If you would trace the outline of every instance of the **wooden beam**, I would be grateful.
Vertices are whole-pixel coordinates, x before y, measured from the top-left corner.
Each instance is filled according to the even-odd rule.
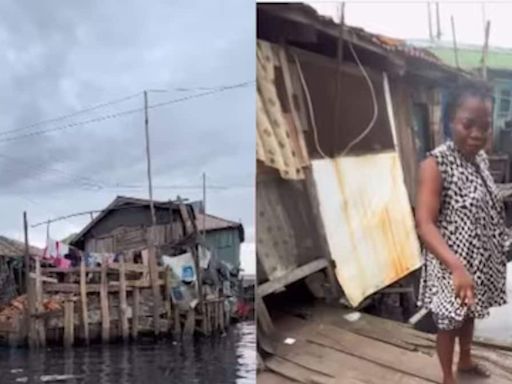
[[[134,288],[133,293],[133,297],[132,318],[132,337],[134,340],[137,339],[139,330],[139,326],[140,306],[140,288]]]
[[[27,274],[27,299],[28,303],[26,316],[27,320],[28,334],[29,348],[37,348],[39,345],[36,326],[36,320],[33,316],[37,313],[36,308],[35,280],[35,278],[31,278],[29,274]]]
[[[182,337],[181,336],[181,312],[178,306],[175,306],[174,309],[173,314],[174,312],[174,328],[173,332],[176,338],[176,336]]]
[[[193,335],[194,334],[196,321],[195,316],[195,309],[193,308],[189,308],[187,312],[186,321],[184,326],[183,335],[184,336],[189,337]]]
[[[158,274],[156,254],[156,248],[153,244],[153,241],[151,241],[148,251],[149,251],[149,269],[153,298],[153,312],[154,332],[155,336],[158,336],[160,332],[160,314],[162,301],[161,298],[160,285],[158,282],[159,277]],[[151,234],[153,228],[150,228]]]
[[[36,257],[35,262],[35,272],[36,276],[35,281],[36,308],[36,314],[40,314],[44,312],[43,301],[44,300],[41,269],[41,261],[39,257]],[[38,340],[38,344],[43,347],[46,346],[46,331],[45,329],[44,320],[40,318],[36,318],[36,329]]]
[[[274,335],[275,330],[274,326],[265,304],[262,297],[256,294],[255,301],[256,305],[257,321],[260,326],[262,331],[268,336]]]
[[[66,299],[64,306],[64,346],[67,348],[72,348],[74,341],[74,303],[72,300]]]
[[[168,321],[168,327],[167,331],[169,332],[171,331],[172,321],[172,313],[171,300],[172,302],[171,293],[171,271],[169,267],[165,268],[164,284],[165,294],[164,292],[165,308],[166,312]]]
[[[60,273],[67,274],[80,273],[80,267],[62,268],[50,267],[42,268],[42,273]],[[125,263],[125,272],[139,272],[141,273],[148,272],[148,266],[140,264],[132,263]],[[120,265],[119,263],[110,263],[108,266],[108,273],[117,272],[119,271]],[[101,267],[90,267],[86,269],[86,273],[101,273]],[[164,267],[159,267],[158,269],[159,273],[164,271]]]
[[[80,272],[80,293],[81,301],[80,299],[81,305],[81,318],[83,330],[83,335],[86,345],[89,345],[90,340],[89,329],[88,309],[87,298],[87,291],[86,270],[85,261],[82,253],[81,255]]]
[[[263,284],[258,286],[257,290],[257,294],[261,297],[265,296],[281,289],[292,283],[293,283],[310,275],[323,269],[328,268],[329,264],[327,259],[323,258],[313,261],[298,268],[282,276],[267,282]]]
[[[180,201],[179,202],[179,209],[185,228],[185,237],[190,234],[194,233],[194,224],[191,219],[187,208],[185,204]]]
[[[127,299],[125,265],[124,260],[124,256],[122,256],[119,265],[119,273],[120,289],[119,293],[120,307],[120,319],[123,341],[128,341],[129,335],[128,314],[128,310]]]
[[[80,293],[80,285],[73,283],[47,283],[44,288],[46,292],[59,293]],[[148,288],[151,286],[145,281],[126,281],[126,290],[129,291],[133,290],[135,288]],[[101,284],[88,284],[86,288],[87,293],[97,293],[101,291]],[[120,288],[119,282],[110,282],[108,285],[108,292],[112,293],[115,292],[119,292]],[[158,283],[160,286],[164,284],[164,280],[159,280]]]
[[[58,280],[54,278],[46,277],[48,276],[41,275],[40,280],[41,278],[41,282],[46,283],[58,283]],[[36,274],[35,272],[31,272],[30,275],[31,278],[36,279]]]
[[[102,331],[102,339],[103,343],[109,342],[110,336],[110,321],[109,306],[108,289],[107,270],[107,266],[108,260],[106,256],[103,256],[102,264],[101,279],[100,299],[101,307]]]

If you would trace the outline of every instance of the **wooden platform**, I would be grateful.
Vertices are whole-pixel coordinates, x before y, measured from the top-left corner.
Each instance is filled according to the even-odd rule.
[[[439,365],[434,352],[434,336],[416,331],[407,325],[356,313],[346,317],[349,313],[340,308],[324,307],[310,308],[296,315],[287,314],[275,320],[276,332],[273,345],[274,353],[265,359],[265,370],[258,374],[258,384],[272,384],[296,382],[321,384],[348,383],[352,384],[375,383],[414,384],[439,383],[441,378]],[[489,380],[466,380],[459,383],[484,383],[501,384],[512,382],[512,344],[494,344],[481,339],[474,349],[476,357],[492,371],[493,378]]]

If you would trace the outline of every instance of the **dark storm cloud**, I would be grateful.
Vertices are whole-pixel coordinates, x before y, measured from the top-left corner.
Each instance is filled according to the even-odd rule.
[[[27,209],[33,221],[44,220],[51,216],[104,207],[118,194],[145,196],[146,169],[144,149],[143,115],[139,113],[43,135],[12,141],[2,141],[24,133],[64,126],[69,123],[142,107],[142,96],[69,119],[6,135],[1,132],[14,129],[148,89],[168,89],[168,93],[149,93],[150,105],[201,92],[178,92],[177,87],[212,87],[254,80],[254,48],[255,30],[253,2],[236,0],[218,2],[198,1],[126,1],[121,3],[112,1],[73,2],[51,1],[34,1],[11,1],[0,4],[0,160],[0,191],[2,195],[0,233],[16,233],[22,210]],[[254,92],[252,86],[177,103],[150,111],[150,120],[153,166],[157,198],[167,199],[178,194],[194,199],[201,197],[201,190],[159,189],[159,185],[200,185],[202,171],[207,173],[209,183],[230,188],[208,192],[208,206],[217,214],[236,220],[241,219],[248,228],[253,227],[254,183]],[[84,224],[85,219],[58,223],[52,229],[59,236]],[[141,190],[111,188],[117,184],[141,185]],[[86,183],[103,186],[88,187]]]

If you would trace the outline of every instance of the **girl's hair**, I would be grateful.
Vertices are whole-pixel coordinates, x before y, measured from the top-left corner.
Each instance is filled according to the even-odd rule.
[[[488,88],[483,85],[480,86],[466,83],[467,84],[462,84],[453,89],[449,95],[449,96],[446,108],[447,117],[449,122],[452,122],[455,116],[457,110],[461,105],[467,97],[475,97],[481,99],[483,102],[488,100],[493,101],[493,97],[491,92]]]

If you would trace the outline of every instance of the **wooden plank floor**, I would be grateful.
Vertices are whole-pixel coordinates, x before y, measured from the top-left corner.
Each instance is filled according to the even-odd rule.
[[[257,382],[264,384],[286,384],[291,382],[323,384],[345,383],[350,384],[382,383],[413,384],[439,383],[441,378],[439,366],[434,350],[434,336],[416,331],[406,325],[361,314],[348,320],[344,317],[348,313],[339,308],[320,307],[308,312],[305,319],[292,315],[281,316],[275,323],[277,331],[275,354],[265,360],[266,370],[259,374]],[[460,384],[472,384],[485,383],[502,384],[512,382],[512,353],[491,348],[477,346],[474,350],[476,355],[492,372],[493,378],[489,380],[460,380]],[[294,340],[292,344],[285,343],[286,338]]]

